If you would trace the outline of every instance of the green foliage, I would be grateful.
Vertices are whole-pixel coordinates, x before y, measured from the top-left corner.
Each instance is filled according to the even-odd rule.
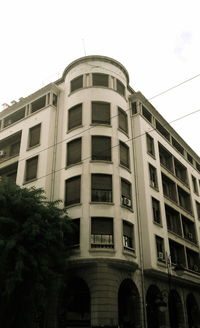
[[[67,255],[67,250],[63,241],[63,235],[68,235],[71,231],[71,226],[65,210],[59,207],[59,201],[53,202],[48,202],[45,197],[43,190],[34,188],[30,189],[19,187],[5,179],[0,182],[0,320],[2,328],[17,328],[15,327],[26,328],[33,327],[33,310],[36,306],[44,308],[47,297],[49,284],[58,276],[62,275],[65,269],[65,263]]]

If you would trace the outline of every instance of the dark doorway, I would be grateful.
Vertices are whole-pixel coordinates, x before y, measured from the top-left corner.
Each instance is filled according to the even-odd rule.
[[[191,293],[189,294],[188,295],[186,301],[187,314],[188,322],[188,328],[198,328],[200,325],[200,313],[197,302],[193,294]]]
[[[75,327],[90,327],[90,292],[88,286],[82,279],[76,278],[69,283],[65,289],[63,294],[59,313],[58,322],[58,328]]]
[[[176,291],[177,290],[171,290],[169,294],[168,303],[169,312],[170,326],[172,328],[176,328],[184,326],[184,317],[183,308],[180,296],[179,295]]]
[[[140,328],[141,326],[141,319],[140,302],[140,298],[138,290],[136,286],[132,280],[130,279],[126,279],[121,283],[118,294],[118,317],[119,327],[122,328]]]

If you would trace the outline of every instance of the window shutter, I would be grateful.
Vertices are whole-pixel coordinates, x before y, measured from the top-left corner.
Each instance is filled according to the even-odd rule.
[[[40,124],[36,126],[35,126],[30,129],[29,136],[29,147],[32,147],[39,144],[40,140],[40,136],[41,124]]]
[[[67,165],[71,165],[77,163],[79,163],[81,160],[81,138],[79,138],[72,141],[67,144]]]
[[[113,219],[111,218],[98,218],[94,217],[96,218],[92,218],[91,227],[91,233],[94,234],[98,235],[99,234],[108,235],[112,235],[113,233]]]
[[[111,139],[110,137],[98,136],[93,136],[92,139],[92,160],[100,160],[111,161]]]
[[[121,191],[123,196],[129,199],[131,199],[131,184],[122,179],[121,182]]]
[[[130,224],[126,222],[123,222],[123,234],[128,237],[131,238],[132,238],[133,232],[133,226]]]
[[[36,178],[37,174],[38,157],[39,156],[32,158],[28,160],[27,159],[26,166],[26,181],[28,181]]]
[[[112,190],[112,177],[111,175],[97,174],[93,174],[92,177],[92,189],[101,190]]]
[[[125,166],[125,167],[129,168],[129,149],[124,143],[120,142],[120,164]]]
[[[109,103],[97,102],[92,102],[92,123],[106,124],[110,124],[110,105]]]
[[[74,108],[69,109],[68,124],[68,128],[69,130],[73,128],[81,125],[82,123],[82,104],[80,104],[73,107]]]
[[[76,177],[71,178],[67,180],[66,181],[66,191],[65,200],[65,204],[68,205],[76,203],[80,203],[80,176],[76,176]]]

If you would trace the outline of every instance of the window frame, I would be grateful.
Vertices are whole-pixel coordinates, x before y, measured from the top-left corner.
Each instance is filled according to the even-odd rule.
[[[159,189],[158,186],[158,182],[157,171],[156,166],[155,168],[152,164],[148,163],[149,165],[149,183],[151,188],[152,186],[152,188],[157,190]]]
[[[91,138],[91,160],[94,161],[100,161],[111,162],[112,160],[112,138],[110,136],[100,135],[92,135]],[[106,148],[100,151],[98,150],[97,154],[93,153],[95,152],[94,148],[95,148],[94,142],[95,138],[100,140],[101,139],[105,141],[107,138],[107,142],[109,140],[110,145]],[[102,158],[96,158],[94,157],[100,156],[101,152],[102,154],[106,151],[109,152],[109,156],[106,156],[104,154],[104,159],[102,155]],[[109,157],[109,160],[108,158]]]
[[[122,220],[122,228],[123,232],[122,234],[123,238],[122,239],[123,249],[126,251],[130,251],[135,253],[135,248],[134,231],[134,225],[128,221],[126,220]],[[129,227],[130,229],[130,233],[131,237],[125,234],[125,226]],[[129,244],[130,242],[130,246]]]
[[[76,138],[70,141],[66,144],[66,167],[67,167],[81,163],[82,157],[82,138],[80,137],[81,138]],[[71,155],[72,156],[72,154],[70,155],[70,153],[69,155],[70,150],[69,147],[76,142],[80,142],[80,144],[78,150],[79,151],[80,149],[80,153],[78,154],[80,158],[78,159],[80,160],[74,161],[70,160],[70,164],[69,161]],[[72,150],[70,151],[72,152],[74,151]]]
[[[128,135],[129,131],[128,126],[128,116],[126,112],[120,107],[118,105],[118,128],[119,130],[127,135]],[[119,123],[125,123],[124,126],[125,124],[125,129],[122,124]],[[123,120],[120,120],[120,117],[123,117]]]
[[[77,90],[79,90],[83,88],[83,75],[83,74],[76,77],[70,81],[70,91],[71,93]],[[76,88],[73,87],[72,89],[72,87],[73,83],[79,80],[80,78],[81,82],[80,84],[82,85],[80,87]]]
[[[29,128],[28,142],[28,146],[27,149],[31,149],[40,145],[41,131],[41,123],[40,123],[36,125],[31,127],[32,128]],[[31,145],[31,131],[35,131],[33,130],[37,128],[38,126],[39,128],[39,138],[38,143],[37,143],[33,145]]]
[[[157,235],[155,235],[156,252],[157,260],[158,261],[165,262],[165,251],[164,242],[164,238]],[[162,253],[163,255],[162,257],[159,253]]]
[[[65,198],[64,203],[65,207],[71,207],[69,206],[79,205],[81,202],[81,184],[82,180],[81,179],[81,175],[78,175],[71,177],[65,180]],[[69,200],[67,203],[67,181],[68,183],[74,180],[74,181],[78,180],[77,181],[79,180],[79,185],[78,198],[73,200],[69,202]],[[77,190],[76,189],[74,193],[77,194]]]
[[[132,192],[132,184],[127,180],[121,177],[120,182],[121,190],[120,188],[121,198],[121,206],[126,207],[124,208],[131,209],[132,211],[133,207]],[[124,183],[128,186],[129,186],[130,190],[130,193],[125,195],[122,193],[124,193],[122,189],[123,189],[122,186],[123,182]]]
[[[108,89],[109,85],[109,76],[108,74],[95,72],[96,73],[92,73],[92,84],[93,86],[102,87],[107,87]],[[95,81],[94,77],[96,78],[97,76],[101,77],[105,76],[103,77],[107,78],[106,84],[100,83],[98,84],[94,83],[94,79]]]
[[[119,144],[119,150],[120,164],[121,166],[129,170],[130,170],[130,149],[127,144],[123,142],[120,139]],[[127,164],[123,162],[122,161],[121,151],[121,147],[125,147],[123,148],[126,149],[127,153],[126,156],[127,154]]]
[[[153,222],[157,224],[162,225],[162,219],[161,214],[160,201],[157,199],[153,197],[151,197],[152,203],[152,210],[153,218]],[[155,208],[154,204],[156,204],[157,208]],[[158,215],[158,220],[157,218]]]
[[[24,183],[28,183],[37,179],[38,172],[38,168],[39,156],[37,155],[35,156],[34,156],[26,160],[25,167]],[[30,178],[27,178],[27,173],[28,175],[27,169],[28,171],[28,165],[31,165],[27,163],[31,163],[31,161],[36,160],[36,164],[35,165],[36,167],[35,172],[35,176]],[[29,168],[30,170],[30,167]]]
[[[111,104],[109,102],[99,101],[92,101],[91,104],[91,124],[94,125],[104,125],[111,126]],[[97,116],[95,110],[97,110],[98,109],[92,106],[96,106],[94,105],[99,106],[97,105],[103,106],[101,105],[106,105],[107,108],[104,108],[104,114],[105,116],[109,116],[109,119],[107,120],[97,120],[96,117]],[[109,111],[108,112],[108,113],[105,112]]]
[[[74,106],[68,109],[68,129],[67,127],[68,132],[75,129],[80,128],[82,125],[82,115],[83,117],[82,112],[82,103],[78,103],[80,104],[77,104]],[[79,118],[80,124],[79,121],[77,125],[71,124],[74,122],[71,122],[72,118],[70,118],[70,112],[71,114],[73,110],[80,110],[80,120]]]
[[[90,220],[91,227],[90,232],[90,246],[92,250],[99,249],[107,250],[114,249],[114,222],[113,217],[100,217],[94,216],[96,217],[91,217],[91,222]],[[105,222],[107,221],[109,227],[110,224],[111,228],[111,233],[104,234],[99,232],[98,234],[93,232],[96,230],[98,230],[98,223],[96,227],[95,228],[95,220],[97,223],[99,219],[100,220],[103,222],[104,222],[104,227],[103,231],[105,228]],[[95,243],[95,238],[96,240],[95,236],[102,236],[100,237],[100,241],[99,243]],[[102,242],[102,237],[108,240],[108,242]],[[99,239],[99,237],[96,238]],[[93,241],[94,239],[94,242],[91,241]]]
[[[147,153],[155,158],[155,148],[154,139],[150,134],[146,133],[146,141],[147,149]]]
[[[94,203],[113,203],[113,179],[112,174],[96,173],[92,173],[91,176],[91,202]],[[111,184],[111,189],[107,187],[106,189],[102,189],[100,188],[98,189],[94,188],[94,185],[96,185],[96,180],[94,184],[94,178],[95,176],[100,178],[100,176],[102,177],[106,177],[110,179],[109,184],[110,186]],[[95,196],[95,192],[96,190],[97,194]],[[99,198],[100,200],[95,199],[95,198]],[[101,199],[104,198],[105,196],[105,199]]]

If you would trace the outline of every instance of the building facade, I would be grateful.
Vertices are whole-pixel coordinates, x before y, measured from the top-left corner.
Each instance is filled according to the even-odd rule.
[[[7,176],[14,180],[18,185],[28,187],[36,186],[44,189],[49,200],[61,199],[76,227],[72,240],[68,241],[71,252],[67,267],[65,288],[61,292],[58,303],[57,327],[118,327],[147,328],[172,327],[189,328],[200,327],[200,270],[199,251],[200,229],[200,158],[181,138],[140,92],[136,92],[130,87],[128,73],[124,67],[114,59],[102,56],[87,56],[72,62],[65,70],[61,78],[25,98],[21,98],[0,112],[0,176]],[[180,268],[183,269],[179,277]]]

